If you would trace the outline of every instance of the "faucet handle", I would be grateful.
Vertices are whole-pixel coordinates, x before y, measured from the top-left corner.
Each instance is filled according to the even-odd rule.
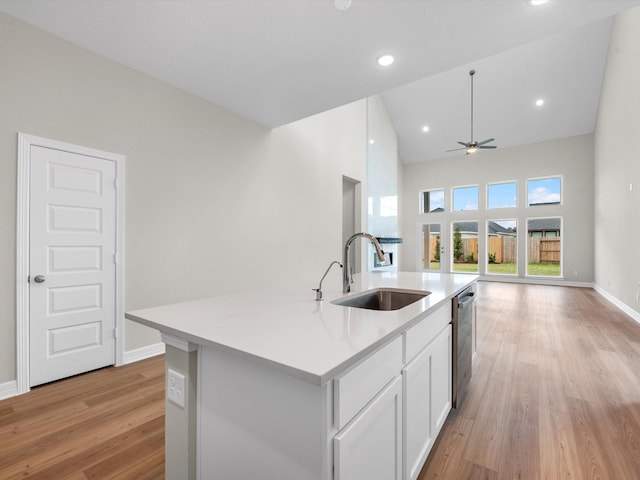
[[[322,290],[319,288],[318,288],[311,289],[316,292],[316,301],[321,301],[323,298]]]

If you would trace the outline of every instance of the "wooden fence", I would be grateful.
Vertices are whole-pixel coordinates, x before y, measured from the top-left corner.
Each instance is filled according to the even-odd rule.
[[[495,254],[496,258],[495,263],[507,263],[511,262],[515,263],[517,258],[517,243],[515,237],[506,236],[504,237],[489,237],[489,244],[488,253]],[[464,261],[472,253],[474,261],[478,260],[478,238],[463,238],[462,241]],[[431,253],[430,261],[435,261],[434,257],[436,250],[436,245],[437,241],[435,236],[431,236],[429,248]]]
[[[495,255],[495,263],[515,263],[517,260],[517,240],[515,236],[491,236],[488,240],[488,254]]]
[[[528,244],[528,263],[560,263],[560,238],[531,238],[530,236]]]
[[[560,263],[560,238],[530,238],[528,244],[528,259],[529,263]],[[493,236],[488,238],[488,254],[495,255],[495,263],[515,263],[517,260],[517,240],[515,236]],[[462,239],[464,259],[465,261],[469,254],[473,254],[474,261],[478,260],[478,238],[466,238]],[[430,255],[430,261],[435,262],[435,258],[436,246],[437,240],[435,236],[430,236],[430,243],[429,247]]]

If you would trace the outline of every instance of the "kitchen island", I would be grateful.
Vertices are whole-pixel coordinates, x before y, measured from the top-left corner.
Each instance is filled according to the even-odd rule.
[[[356,275],[351,297],[369,289],[386,288],[431,292],[428,296],[396,311],[378,311],[337,305],[331,302],[345,296],[337,282],[326,284],[323,301],[315,301],[312,289],[276,289],[222,296],[196,301],[128,312],[126,317],[159,330],[167,347],[168,398],[166,416],[166,478],[211,478],[312,479],[321,480],[359,478],[411,478],[417,474],[451,406],[451,298],[477,279],[475,275],[386,272]],[[426,408],[410,425],[424,424],[421,430],[405,425],[407,412]],[[426,390],[428,398],[415,402]]]

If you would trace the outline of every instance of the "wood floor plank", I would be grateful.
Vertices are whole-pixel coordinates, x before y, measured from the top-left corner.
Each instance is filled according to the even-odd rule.
[[[14,462],[13,470],[34,471],[47,465],[53,460],[58,460],[62,457],[73,455],[77,449],[84,449],[96,442],[109,438],[143,423],[150,419],[164,414],[163,392],[156,390],[152,393],[138,392],[135,398],[128,398],[126,402],[109,405],[100,405],[92,409],[86,409],[77,415],[60,417],[57,426],[47,425],[46,432],[39,431],[35,437],[26,431],[21,435],[16,435],[10,445],[6,445],[0,456],[0,467],[10,461]],[[64,442],[69,438],[75,438],[75,442]],[[12,473],[10,468],[6,473]]]
[[[502,480],[522,479],[526,480],[597,479],[640,480],[640,325],[591,289],[487,282],[480,282],[478,298],[478,352],[474,360],[473,373],[466,399],[459,411],[451,414],[444,426],[441,441],[436,442],[418,479],[495,478]],[[453,442],[454,435],[469,425],[463,441]],[[501,418],[504,423],[501,429],[494,422]],[[498,378],[504,379],[509,385],[498,382]]]
[[[423,468],[419,476],[422,480],[447,478],[445,474],[452,471],[457,471],[459,465],[467,461],[462,456],[465,445],[470,436],[473,421],[463,417],[456,418],[455,411],[447,420],[448,426],[444,428],[442,433],[438,438],[433,448],[442,452],[443,462],[427,462]]]
[[[473,463],[495,471],[499,467],[504,443],[507,437],[505,429],[507,424],[506,417],[508,415],[515,363],[517,355],[517,348],[515,344],[502,343],[488,381],[480,407],[475,416],[470,438],[465,447],[464,457]]]
[[[112,470],[113,475],[126,475],[128,469],[132,478],[164,478],[164,356],[159,356],[122,367],[103,369],[35,388],[27,394],[0,402],[0,411],[8,413],[0,418],[0,478],[7,480],[22,478],[39,479],[66,479],[88,480],[87,472],[102,474],[102,478],[110,478],[105,465],[117,465]]]

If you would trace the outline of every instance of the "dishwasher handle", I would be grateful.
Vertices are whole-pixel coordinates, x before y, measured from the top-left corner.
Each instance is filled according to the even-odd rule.
[[[461,309],[463,308],[474,301],[474,292],[468,292],[463,296],[458,298],[458,308]]]

